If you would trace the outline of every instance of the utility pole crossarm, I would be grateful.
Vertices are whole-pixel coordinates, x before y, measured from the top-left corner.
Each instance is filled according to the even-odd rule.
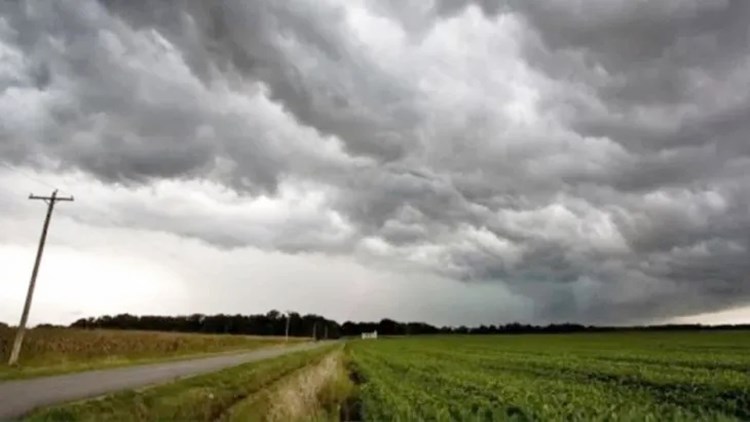
[[[43,200],[48,201],[52,200],[57,201],[74,201],[74,197],[73,196],[65,197],[60,197],[53,194],[53,196],[49,197],[41,196],[30,194],[28,199],[37,200]]]

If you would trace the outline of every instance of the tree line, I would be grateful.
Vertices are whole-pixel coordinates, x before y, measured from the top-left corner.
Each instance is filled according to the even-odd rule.
[[[624,331],[631,330],[654,331],[750,329],[749,324],[737,325],[705,326],[697,324],[663,325],[627,327],[616,327],[598,326],[569,323],[542,325],[521,324],[517,322],[495,325],[482,325],[473,327],[461,326],[456,327],[448,326],[437,327],[423,322],[400,322],[390,319],[383,319],[378,322],[357,322],[347,321],[342,324],[319,315],[289,312],[289,335],[296,337],[309,337],[335,339],[342,337],[357,336],[364,332],[377,331],[379,335],[391,336],[433,334],[464,334],[468,335],[499,334],[529,334]],[[286,332],[287,315],[276,310],[272,310],[265,314],[243,315],[229,315],[223,314],[211,315],[195,314],[183,316],[137,316],[129,314],[83,318],[72,323],[69,327],[89,329],[97,328],[135,330],[175,331],[181,332],[283,336]]]
[[[233,334],[285,336],[287,327],[287,315],[273,309],[266,314],[244,315],[237,314],[233,315],[222,314],[210,315],[196,314],[181,316],[161,316],[149,315],[139,316],[128,314],[83,318],[72,323],[69,327],[86,329],[97,328],[133,330],[145,330],[202,333],[223,334]],[[289,335],[296,337],[337,338],[341,337],[340,325],[335,321],[329,320],[321,316],[312,314],[301,315],[295,312],[290,312],[288,320]]]

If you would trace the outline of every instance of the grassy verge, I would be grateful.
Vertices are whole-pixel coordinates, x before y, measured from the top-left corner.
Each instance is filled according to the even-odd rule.
[[[261,420],[271,422],[302,421],[324,421],[355,420],[349,409],[348,398],[355,395],[355,386],[350,379],[347,364],[347,360],[342,347],[326,355],[319,360],[298,370],[258,393],[248,397],[231,407],[219,420],[233,422]]]
[[[15,330],[0,328],[0,380],[16,379],[73,372],[85,370],[107,368],[164,361],[185,359],[213,354],[242,351],[285,344],[283,338],[234,335],[216,335],[134,331],[62,329],[58,328],[29,330],[25,339],[19,366],[10,367],[5,364]],[[290,341],[298,341],[307,339],[295,339]]]
[[[141,390],[121,392],[98,399],[83,401],[36,411],[29,415],[26,420],[33,421],[98,421],[105,420],[128,421],[200,421],[229,420],[232,416],[232,409],[248,400],[260,409],[260,413],[254,413],[253,407],[243,403],[243,412],[262,416],[268,407],[262,407],[264,402],[255,400],[263,391],[289,376],[298,372],[299,369],[318,364],[338,346],[333,346],[309,351],[296,353],[269,360],[255,362],[213,373]]]

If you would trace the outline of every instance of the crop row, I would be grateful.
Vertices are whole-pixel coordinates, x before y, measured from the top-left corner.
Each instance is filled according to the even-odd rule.
[[[741,354],[750,350],[747,333],[736,333],[735,343],[717,342],[726,345],[726,349],[714,350],[715,362],[705,360],[706,338],[696,338],[694,350],[682,333],[679,344],[679,364],[673,366],[666,358],[669,354],[660,345],[670,337],[647,337],[625,348],[621,333],[563,339],[546,336],[535,336],[526,344],[512,337],[485,337],[478,340],[459,337],[447,338],[440,337],[359,342],[351,347],[352,358],[362,380],[361,397],[365,417],[370,420],[708,420],[745,420],[750,418],[750,366]],[[638,355],[649,356],[649,348],[655,349],[651,359],[637,360]],[[546,346],[542,340],[546,337],[551,341]],[[705,367],[715,363],[713,371]],[[720,366],[731,361],[732,365]]]

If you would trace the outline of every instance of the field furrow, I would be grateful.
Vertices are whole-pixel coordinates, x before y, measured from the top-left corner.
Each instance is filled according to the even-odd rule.
[[[617,333],[552,336],[425,337],[356,342],[350,346],[351,356],[363,382],[360,393],[364,416],[370,420],[750,420],[750,361],[746,352],[750,351],[750,334],[743,332],[728,333]]]

